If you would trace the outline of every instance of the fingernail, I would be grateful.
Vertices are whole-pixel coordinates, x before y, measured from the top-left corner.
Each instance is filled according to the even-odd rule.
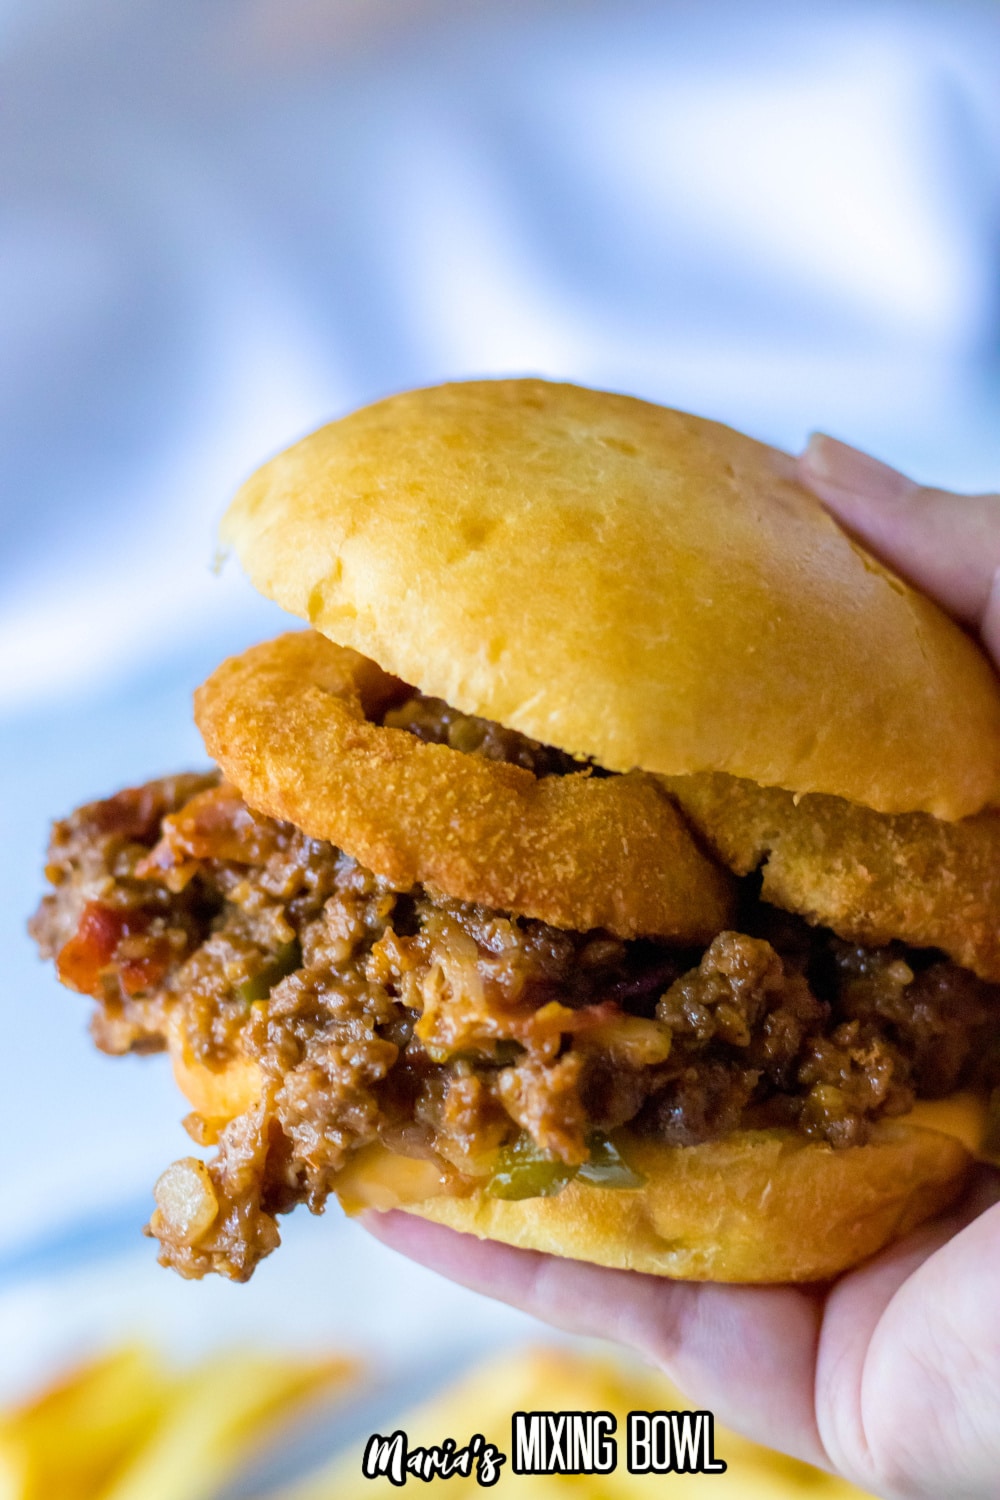
[[[812,433],[801,462],[811,478],[819,485],[877,502],[890,503],[905,499],[916,487],[910,479],[888,465],[823,433]]]

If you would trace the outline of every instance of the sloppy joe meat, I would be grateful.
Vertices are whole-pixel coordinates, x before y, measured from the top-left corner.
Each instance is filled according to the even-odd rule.
[[[336,848],[249,809],[236,790],[214,775],[173,777],[82,808],[54,828],[47,875],[53,887],[32,922],[32,932],[64,983],[95,998],[94,1038],[107,1053],[171,1049],[211,1071],[256,1069],[251,1101],[232,1121],[194,1113],[185,1123],[199,1144],[219,1147],[214,1161],[186,1169],[212,1198],[211,1225],[192,1240],[160,1215],[161,1259],[191,1277],[213,1269],[242,1280],[278,1241],[275,1216],[303,1200],[318,1212],[351,1153],[374,1142],[435,1164],[453,1192],[469,1191],[489,1173],[500,1147],[529,1140],[540,1155],[571,1167],[587,1160],[595,1140],[622,1126],[674,1145],[697,1144],[739,1127],[784,1124],[839,1148],[863,1142],[874,1119],[906,1113],[917,1096],[937,1096],[989,1077],[997,991],[932,951],[859,948],[763,904],[747,880],[740,930],[722,932],[701,952],[564,930],[415,889],[397,891]],[[419,698],[393,711],[397,725],[475,752],[515,759],[542,775],[580,769],[569,757]]]

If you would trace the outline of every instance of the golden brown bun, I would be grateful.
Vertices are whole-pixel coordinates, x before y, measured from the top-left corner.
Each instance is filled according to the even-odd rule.
[[[716,774],[664,779],[689,819],[716,855],[740,876],[761,867],[763,899],[832,929],[847,940],[878,946],[897,938],[916,947],[939,947],[959,964],[990,981],[1000,981],[1000,811],[991,809],[957,822],[943,822],[922,812],[887,816],[823,794],[794,797],[791,793]]]
[[[617,395],[529,379],[452,385],[395,396],[321,429],[260,469],[234,501],[222,528],[257,587],[337,642],[354,647],[429,694],[615,770],[642,769],[675,775],[714,769],[792,791],[831,793],[885,812],[924,810],[952,820],[1000,800],[1000,692],[983,654],[935,606],[909,589],[850,540],[796,481],[791,458],[720,425]]]
[[[838,1150],[788,1131],[747,1131],[701,1146],[673,1148],[645,1140],[629,1141],[628,1160],[650,1179],[638,1190],[607,1189],[573,1180],[557,1197],[502,1201],[479,1192],[468,1198],[437,1197],[405,1209],[459,1231],[517,1246],[608,1266],[683,1279],[723,1282],[788,1282],[826,1279],[858,1263],[956,1201],[971,1160],[961,1144],[950,1135],[894,1122],[876,1126],[870,1144]]]
[[[731,919],[735,903],[733,878],[698,849],[683,819],[653,777],[639,773],[606,779],[574,774],[538,779],[526,769],[421,741],[407,731],[382,727],[366,718],[400,686],[369,661],[313,632],[301,631],[264,643],[224,663],[195,694],[195,716],[209,752],[252,807],[294,824],[312,837],[327,839],[403,890],[419,882],[458,900],[477,902],[570,929],[605,928],[622,937],[655,936],[686,942],[706,942]]]

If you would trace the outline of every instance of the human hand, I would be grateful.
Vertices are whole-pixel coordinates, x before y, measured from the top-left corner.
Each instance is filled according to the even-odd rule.
[[[827,1287],[754,1287],[674,1282],[482,1242],[398,1212],[365,1215],[366,1226],[384,1242],[447,1276],[571,1331],[610,1338],[638,1351],[666,1370],[693,1402],[751,1437],[840,1474],[863,1488],[898,1500],[984,1500],[1000,1490],[1000,1173],[983,1167],[959,1211],[923,1228]],[[802,479],[867,547],[978,634],[1000,665],[1000,495],[964,497],[921,487],[876,461],[823,436],[814,438],[799,465]]]
[[[1000,494],[960,495],[919,485],[888,466],[823,434],[814,434],[799,464],[800,478],[823,501],[827,509],[873,553],[977,634],[996,665],[1000,668]]]

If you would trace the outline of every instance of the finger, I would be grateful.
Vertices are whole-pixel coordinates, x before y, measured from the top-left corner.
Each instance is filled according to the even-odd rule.
[[[876,1486],[880,1480],[878,1456],[873,1452],[869,1434],[873,1429],[871,1401],[865,1385],[866,1360],[877,1329],[894,1297],[918,1268],[952,1237],[957,1226],[951,1222],[941,1222],[930,1228],[922,1229],[847,1276],[833,1287],[828,1298],[818,1347],[815,1394],[818,1427],[825,1447],[839,1471],[852,1475],[861,1484]]]
[[[661,1367],[698,1406],[759,1441],[821,1466],[828,1463],[817,1434],[813,1403],[814,1369],[820,1302],[818,1293],[790,1287],[749,1287],[683,1282],[601,1267],[476,1239],[403,1213],[366,1213],[361,1222],[381,1241],[463,1285],[510,1304],[569,1332],[610,1339],[636,1350]]]
[[[994,662],[1000,666],[1000,567],[993,576],[987,601],[979,628],[983,643]]]
[[[952,1276],[941,1270],[963,1235],[1000,1198],[1000,1174],[984,1166],[976,1175],[962,1204],[950,1216],[923,1227],[837,1282],[828,1296],[818,1349],[816,1381],[816,1409],[820,1435],[835,1467],[867,1487],[892,1490],[897,1480],[885,1467],[896,1450],[912,1455],[915,1443],[897,1417],[902,1391],[922,1393],[928,1408],[917,1423],[925,1434],[934,1426],[935,1388],[942,1371],[929,1382],[919,1361],[913,1361],[909,1340],[914,1326],[922,1326],[923,1314],[949,1305]],[[924,1449],[924,1472],[930,1476],[941,1472]],[[937,1459],[945,1462],[945,1448],[940,1434]],[[908,1408],[906,1420],[916,1420]]]
[[[823,434],[814,434],[799,461],[799,476],[839,521],[888,565],[966,624],[982,630],[1000,562],[1000,495],[960,495],[921,486],[881,462]],[[1000,636],[998,624],[991,625],[995,634]]]
[[[1000,1207],[993,1206],[922,1263],[893,1298],[874,1333],[864,1368],[863,1400],[867,1410],[880,1412],[880,1420],[870,1439],[873,1461],[882,1475],[900,1489],[916,1495],[980,1495],[994,1492],[1000,1453],[1000,1277]]]

